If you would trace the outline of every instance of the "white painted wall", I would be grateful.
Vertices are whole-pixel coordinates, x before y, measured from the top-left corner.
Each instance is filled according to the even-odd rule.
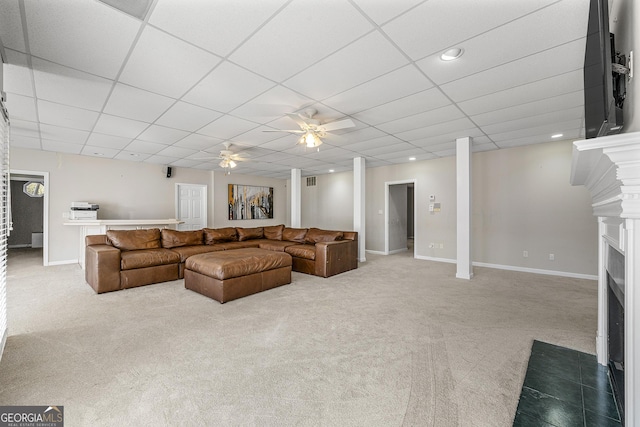
[[[316,186],[307,187],[305,177],[302,178],[301,194],[302,206],[301,227],[313,227],[334,230],[350,231],[354,230],[353,221],[354,209],[353,172],[318,175],[316,179]]]
[[[64,226],[63,213],[68,212],[71,201],[86,201],[99,204],[98,218],[103,219],[163,219],[175,217],[175,183],[206,184],[209,192],[208,227],[221,227],[229,225],[251,227],[260,224],[266,225],[267,221],[229,221],[226,215],[227,183],[273,186],[276,219],[268,221],[268,225],[285,223],[286,190],[284,181],[237,174],[226,176],[222,173],[185,168],[174,167],[172,178],[166,178],[161,165],[116,160],[85,156],[12,148],[11,157],[11,169],[48,171],[50,175],[49,240],[49,262],[53,264],[71,262],[78,258],[78,227]]]

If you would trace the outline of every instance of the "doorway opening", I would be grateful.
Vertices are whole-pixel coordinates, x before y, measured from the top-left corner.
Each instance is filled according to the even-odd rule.
[[[49,176],[48,172],[20,170],[10,170],[10,208],[11,228],[7,243],[9,252],[17,250],[41,253],[42,265],[48,266],[48,232]]]
[[[406,252],[415,258],[415,249],[417,246],[415,193],[416,191],[416,179],[411,180],[387,182],[385,184],[385,254],[392,254]]]

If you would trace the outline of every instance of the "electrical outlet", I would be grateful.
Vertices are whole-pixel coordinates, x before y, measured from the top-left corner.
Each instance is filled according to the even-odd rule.
[[[552,252],[550,255],[549,253],[549,259],[550,261],[554,261],[555,260],[555,256]]]
[[[523,256],[524,258],[528,258],[529,254],[528,255],[528,251],[524,250],[526,251],[523,251]]]
[[[439,249],[440,247],[441,249],[444,247],[443,243],[440,243],[439,245]]]

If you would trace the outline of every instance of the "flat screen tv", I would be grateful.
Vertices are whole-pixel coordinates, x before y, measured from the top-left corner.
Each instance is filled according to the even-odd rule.
[[[618,133],[622,130],[623,118],[622,110],[625,94],[625,76],[613,70],[617,64],[626,62],[624,56],[620,57],[615,50],[615,37],[609,30],[608,0],[590,0],[590,6],[584,65],[583,69],[584,82],[585,126],[586,139]]]

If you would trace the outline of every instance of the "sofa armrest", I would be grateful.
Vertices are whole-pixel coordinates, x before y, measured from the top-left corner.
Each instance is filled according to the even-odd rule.
[[[315,275],[323,277],[328,277],[350,270],[357,268],[357,264],[358,244],[357,240],[339,240],[341,241],[323,242],[319,242],[315,244],[316,251],[315,266]]]
[[[93,288],[96,293],[101,293],[113,291],[120,289],[120,270],[121,258],[119,249],[107,244],[92,244],[85,247],[85,279],[89,285]]]

